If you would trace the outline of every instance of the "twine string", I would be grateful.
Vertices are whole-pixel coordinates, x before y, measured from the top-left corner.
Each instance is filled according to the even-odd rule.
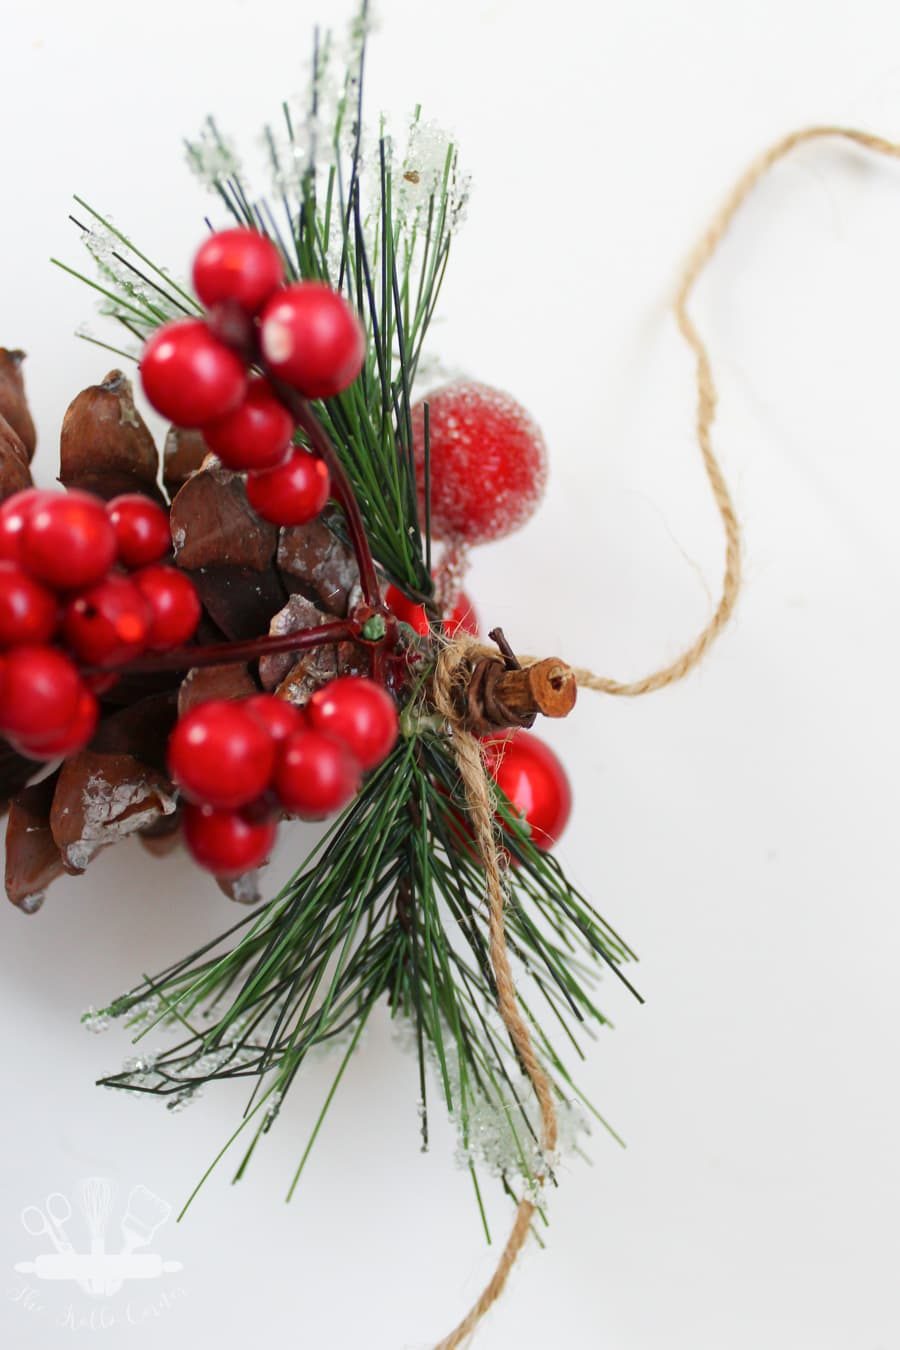
[[[874,134],[839,126],[819,125],[789,133],[757,157],[736,183],[688,258],[673,304],[678,329],[694,355],[697,396],[695,432],[712,495],[722,523],[725,539],[725,562],[719,601],[707,624],[689,646],[672,662],[635,681],[619,681],[579,667],[574,670],[578,686],[615,696],[634,697],[660,690],[684,678],[698,665],[732,616],[741,587],[741,545],[740,528],[726,480],[713,449],[711,432],[716,410],[717,394],[707,349],[687,309],[696,283],[714,255],[734,217],[752,190],[773,166],[801,144],[824,138],[840,138],[877,153],[900,159],[900,145]],[[552,1085],[538,1057],[518,1004],[505,936],[503,862],[494,807],[494,787],[486,768],[480,741],[463,726],[455,693],[474,660],[490,649],[465,636],[447,642],[439,652],[434,679],[434,703],[448,725],[468,807],[471,830],[484,868],[489,912],[489,952],[497,993],[498,1010],[523,1067],[530,1080],[540,1109],[542,1149],[546,1159],[556,1147],[558,1127]],[[455,1350],[468,1339],[490,1307],[497,1301],[528,1235],[536,1204],[527,1195],[518,1204],[512,1230],[489,1282],[462,1321],[434,1349]],[[538,658],[521,657],[522,665]],[[540,1186],[545,1177],[534,1178]]]

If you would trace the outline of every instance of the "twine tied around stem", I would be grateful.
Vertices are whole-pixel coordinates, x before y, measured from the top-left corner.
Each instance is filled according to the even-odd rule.
[[[695,435],[725,538],[725,563],[719,599],[711,618],[691,644],[676,659],[638,680],[622,682],[579,667],[569,672],[579,687],[621,697],[635,697],[660,690],[684,678],[698,665],[732,616],[741,588],[741,531],[726,480],[712,446],[711,430],[715,415],[717,394],[707,349],[686,308],[696,283],[721,242],[738,210],[761,178],[797,146],[817,139],[838,138],[873,152],[900,159],[900,145],[875,134],[839,126],[823,125],[804,128],[786,135],[758,156],[739,178],[688,259],[674,301],[674,314],[679,331],[694,354],[697,396]],[[494,789],[469,709],[458,697],[459,688],[485,658],[497,655],[471,638],[463,636],[443,644],[438,654],[432,692],[435,707],[447,722],[464,791],[474,840],[484,868],[489,918],[489,954],[497,992],[497,1008],[541,1108],[541,1150],[547,1159],[557,1146],[558,1122],[551,1083],[539,1060],[518,1003],[505,935],[505,854],[498,839]],[[500,1295],[528,1235],[536,1204],[528,1196],[519,1201],[513,1226],[493,1274],[469,1312],[434,1350],[454,1350],[465,1342]],[[518,664],[527,669],[537,664],[536,657],[520,657]]]

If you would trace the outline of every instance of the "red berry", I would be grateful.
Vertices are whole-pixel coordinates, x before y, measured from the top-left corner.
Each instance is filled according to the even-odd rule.
[[[395,743],[398,732],[398,719],[396,705],[382,686],[365,677],[345,676],[333,680],[315,691],[306,705],[306,713],[309,724],[315,730],[328,733],[344,743],[364,770],[371,769],[383,761]]]
[[[72,720],[63,728],[55,732],[42,735],[15,737],[15,746],[23,754],[30,758],[48,761],[76,753],[87,745],[95,732],[99,716],[99,709],[96,697],[89,689],[84,688],[79,698],[76,712]]]
[[[116,548],[115,533],[102,500],[88,493],[74,492],[50,494],[33,505],[24,524],[20,547],[20,560],[23,566],[36,577],[60,590],[76,590],[95,584],[105,576],[114,562]]]
[[[260,694],[249,697],[242,702],[242,707],[264,726],[274,742],[279,743],[303,726],[304,720],[303,714],[297,706],[285,699],[271,694]]]
[[[170,551],[172,545],[169,514],[160,505],[139,493],[118,495],[107,503],[107,510],[115,532],[119,563],[128,568],[141,567],[158,561]]]
[[[187,803],[184,808],[183,823],[185,841],[194,860],[203,868],[222,878],[236,877],[260,865],[267,859],[275,842],[277,826],[275,821],[265,819],[250,821],[238,812]]]
[[[65,729],[75,718],[84,687],[74,663],[62,651],[46,646],[22,646],[11,649],[4,658],[0,678],[0,729],[13,738],[48,737]]]
[[[522,816],[530,829],[533,843],[541,850],[551,849],[567,824],[572,806],[571,788],[565,770],[555,753],[535,735],[521,730],[487,738],[485,746],[485,761],[489,772],[516,812]]]
[[[58,616],[58,606],[55,594],[36,581],[14,562],[0,560],[0,645],[9,646],[20,644],[41,644],[47,642],[55,632]]]
[[[190,319],[168,323],[151,336],[144,348],[140,364],[140,373],[145,394],[155,409],[175,424],[182,427],[199,427],[234,410],[242,400],[246,387],[246,377],[244,367],[237,355],[215,337],[203,321]]]
[[[186,574],[175,567],[164,565],[153,565],[135,572],[132,579],[149,605],[152,617],[147,646],[151,651],[163,651],[178,647],[193,637],[201,616],[201,605],[193,584]]]
[[[193,265],[193,282],[198,298],[209,308],[223,301],[234,301],[249,314],[255,314],[284,280],[283,263],[278,249],[266,236],[248,228],[234,228],[215,233],[202,244],[195,257]]]
[[[117,664],[142,652],[146,647],[153,619],[150,606],[138,586],[129,578],[114,574],[69,602],[63,616],[63,636],[79,660],[89,665]]]
[[[326,733],[314,730],[301,729],[293,734],[283,743],[274,778],[274,786],[281,803],[288,812],[311,819],[319,819],[340,809],[352,798],[358,789],[361,775],[360,765],[343,742]]]
[[[238,702],[226,700],[211,700],[195,707],[177,722],[169,740],[168,757],[171,775],[187,796],[199,802],[223,809],[232,809],[245,805],[261,795],[269,785],[275,761],[274,741],[264,726]]]
[[[245,398],[235,410],[203,428],[203,435],[207,445],[219,458],[226,467],[237,472],[267,470],[281,463],[288,453],[295,427],[293,417],[277,398],[265,378],[256,376],[249,381]]]
[[[430,394],[426,400],[430,409],[430,514],[432,535],[437,538],[479,543],[498,539],[521,527],[533,515],[543,493],[547,471],[545,443],[538,427],[520,405],[505,393],[480,384],[458,381]],[[421,401],[412,410],[419,498],[424,496],[424,405]]]
[[[274,295],[262,311],[260,335],[263,353],[273,373],[309,398],[328,398],[347,388],[359,374],[365,357],[366,343],[364,330],[355,312],[340,294],[321,282],[307,281],[288,286]]]
[[[478,616],[470,599],[464,591],[460,591],[458,596],[456,605],[448,618],[444,621],[444,628],[448,635],[452,637],[462,633],[477,637],[480,633]]]
[[[38,503],[55,497],[59,494],[40,489],[29,488],[15,494],[4,501],[0,507],[0,559],[19,562],[21,545],[25,523],[31,512]]]
[[[324,461],[307,451],[298,448],[293,450],[283,464],[267,471],[248,475],[246,488],[248,500],[255,511],[266,520],[281,526],[292,526],[305,524],[319,515],[327,502],[330,494],[330,476]]]

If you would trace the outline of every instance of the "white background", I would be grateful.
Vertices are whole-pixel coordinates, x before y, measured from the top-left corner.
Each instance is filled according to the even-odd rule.
[[[477,1340],[486,1349],[560,1346],[573,1350],[896,1350],[900,1343],[898,1295],[898,721],[900,166],[821,143],[782,165],[749,204],[696,300],[722,389],[716,436],[746,531],[746,587],[736,620],[700,672],[679,688],[631,703],[585,695],[570,722],[544,730],[570,767],[577,805],[561,858],[641,954],[642,1009],[608,984],[602,997],[617,1026],[594,1046],[581,1080],[629,1142],[627,1152],[595,1136],[592,1169],[574,1162],[552,1200],[547,1251],[532,1248]],[[786,130],[814,120],[841,120],[900,136],[900,11],[886,0],[661,3],[381,0],[368,108],[401,114],[416,101],[458,133],[476,185],[469,219],[454,254],[433,351],[518,395],[542,422],[552,450],[552,484],[540,516],[517,538],[478,554],[470,581],[482,613],[523,649],[556,652],[613,676],[639,675],[675,654],[706,620],[718,585],[723,542],[691,438],[692,371],[667,310],[682,257],[747,159]],[[179,142],[211,110],[249,142],[283,96],[300,89],[312,22],[343,19],[349,4],[236,0],[144,6],[6,1],[0,33],[0,342],[28,349],[27,380],[40,432],[39,479],[53,478],[59,421],[70,398],[110,363],[70,335],[93,310],[90,294],[48,265],[49,254],[79,259],[68,194],[85,194],[175,268],[185,267],[210,205],[186,173]],[[95,1333],[100,1345],[424,1348],[447,1331],[480,1288],[497,1254],[485,1251],[467,1178],[454,1167],[452,1131],[438,1127],[430,1154],[418,1153],[415,1070],[381,1023],[353,1063],[294,1204],[281,1201],[331,1068],[314,1067],[239,1188],[222,1169],[181,1226],[162,1229],[159,1245],[185,1263],[178,1304],[162,1320]],[[128,1051],[121,1033],[91,1038],[77,1016],[225,925],[236,912],[181,859],[155,862],[128,845],[101,858],[84,880],[56,884],[41,915],[0,914],[3,1106],[0,1116],[0,1342],[14,1348],[92,1342],[12,1303],[13,1263],[37,1252],[18,1224],[20,1207],[97,1172],[181,1201],[232,1125],[240,1098],[213,1092],[181,1117],[91,1086]],[[305,846],[299,830],[280,844],[282,874]],[[492,1197],[491,1221],[502,1236],[507,1207]]]

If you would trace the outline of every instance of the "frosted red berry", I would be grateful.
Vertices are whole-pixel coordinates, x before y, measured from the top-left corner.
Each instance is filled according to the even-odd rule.
[[[276,744],[284,740],[290,735],[301,729],[304,723],[304,715],[298,707],[285,699],[271,694],[258,694],[243,700],[242,707],[263,726]]]
[[[62,629],[66,643],[83,664],[100,666],[119,664],[145,651],[153,620],[151,608],[138,586],[128,577],[112,574],[96,585],[71,600],[64,611]]]
[[[24,523],[19,550],[21,564],[35,577],[59,590],[77,590],[94,584],[107,574],[115,559],[116,550],[115,532],[102,500],[88,492],[49,493],[32,506]]]
[[[311,729],[303,729],[288,737],[282,745],[272,784],[283,807],[290,813],[310,819],[320,819],[342,808],[357,792],[361,777],[361,767],[344,743],[332,735]]]
[[[277,247],[266,236],[247,228],[235,228],[214,233],[202,244],[195,257],[193,265],[193,282],[196,293],[205,306],[210,307],[225,301],[235,302],[250,315],[255,314],[283,282],[284,270],[282,259]]]
[[[244,399],[233,411],[202,428],[205,442],[226,467],[237,472],[268,470],[284,461],[290,447],[295,427],[293,417],[275,395],[268,381],[257,375],[249,381]]]
[[[141,379],[145,394],[155,409],[177,426],[191,428],[200,427],[236,408],[244,396],[247,381],[244,367],[237,355],[213,335],[203,320],[179,320],[163,326],[150,338],[144,348],[140,364]]]
[[[99,718],[99,708],[96,695],[85,687],[80,694],[75,715],[66,726],[58,730],[30,736],[21,736],[15,739],[16,748],[23,754],[30,758],[47,761],[71,755],[84,748],[94,735]]]
[[[5,500],[0,508],[0,559],[18,562],[25,523],[31,512],[39,502],[59,495],[42,489],[29,488],[15,494]]]
[[[327,466],[322,459],[303,449],[295,448],[282,465],[267,471],[248,475],[246,489],[249,502],[258,515],[271,522],[285,527],[305,524],[314,519],[321,513],[330,496],[330,478]]]
[[[149,605],[151,613],[151,622],[147,642],[148,650],[165,651],[184,644],[193,637],[201,616],[201,605],[192,581],[181,571],[173,566],[158,564],[134,572],[132,579]]]
[[[222,809],[233,809],[246,805],[262,794],[269,785],[275,762],[275,745],[267,729],[239,702],[227,700],[211,700],[195,707],[177,722],[169,740],[168,761],[172,778],[190,799]]]
[[[0,646],[11,646],[21,644],[44,644],[51,638],[57,626],[58,606],[56,595],[13,562],[0,560]]]
[[[529,827],[533,843],[541,850],[551,849],[563,831],[571,813],[572,797],[568,776],[556,754],[540,739],[526,731],[520,730],[487,738],[485,745],[485,762],[491,776]]]
[[[461,540],[473,544],[499,539],[524,525],[538,506],[545,485],[547,468],[546,448],[541,432],[527,412],[507,394],[477,383],[457,382],[432,392],[427,399],[430,411],[430,515],[432,535],[441,539]],[[418,488],[424,517],[424,402],[418,402],[412,411]]]
[[[346,389],[359,374],[365,357],[366,343],[364,330],[356,313],[341,295],[323,283],[306,281],[289,286],[275,294],[263,309],[260,320],[260,337],[263,354],[270,369],[281,379],[308,398],[319,399],[331,397]]]
[[[4,657],[0,669],[0,729],[11,738],[50,736],[65,729],[75,718],[84,686],[74,662],[59,649],[41,645],[13,647]]]
[[[277,828],[275,820],[265,819],[250,820],[239,812],[188,803],[184,806],[183,823],[184,838],[191,855],[200,866],[223,879],[234,878],[261,865],[268,858],[275,843]]]
[[[118,495],[107,503],[107,511],[115,533],[118,562],[130,569],[155,563],[170,552],[172,546],[169,514],[160,505],[139,493]]]
[[[365,677],[345,676],[331,681],[314,692],[306,705],[306,715],[310,726],[315,730],[328,733],[344,743],[364,770],[371,769],[383,761],[395,743],[398,732],[398,717],[395,703],[382,686]]]

